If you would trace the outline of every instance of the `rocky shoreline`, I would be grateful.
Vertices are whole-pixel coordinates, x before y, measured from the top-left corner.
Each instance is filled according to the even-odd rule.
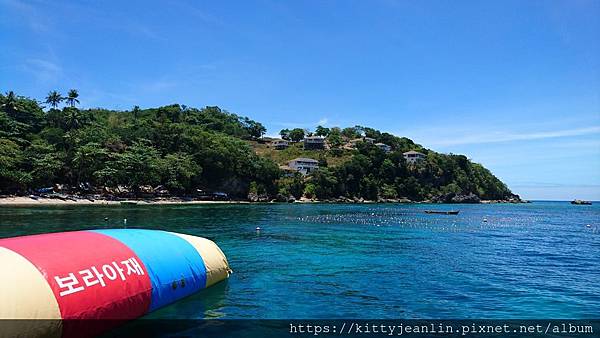
[[[87,196],[59,194],[50,196],[0,196],[0,206],[40,206],[45,205],[49,206],[58,205],[163,205],[186,204],[216,204],[220,203],[229,204],[272,203],[319,203],[342,204],[373,204],[377,203],[398,204],[475,204],[479,203],[484,204],[511,203],[530,203],[520,199],[498,200],[481,200],[468,195],[466,196],[461,195],[420,201],[415,201],[405,198],[369,200],[361,198],[355,198],[341,197],[321,200],[314,198],[308,198],[304,197],[297,199],[291,196],[287,197],[279,195],[274,199],[266,195],[257,195],[249,194],[248,199],[218,200],[204,200],[185,197],[135,198],[116,198],[112,196]]]
[[[266,195],[248,194],[248,202],[295,203],[335,203],[346,204],[369,203],[412,203],[435,204],[489,204],[510,203],[514,204],[521,203],[531,203],[528,201],[522,200],[518,195],[514,195],[512,198],[504,200],[482,200],[477,196],[473,194],[466,195],[452,194],[441,195],[431,199],[420,201],[414,201],[407,198],[396,198],[390,199],[380,198],[377,200],[370,200],[356,197],[352,198],[341,196],[337,198],[327,199],[308,198],[304,197],[297,199],[292,196],[285,196],[278,194],[274,199]]]

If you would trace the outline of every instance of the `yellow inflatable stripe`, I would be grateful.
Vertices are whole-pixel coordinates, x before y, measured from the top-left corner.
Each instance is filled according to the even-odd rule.
[[[21,321],[3,321],[0,337],[60,337],[62,333],[61,313],[58,304],[48,283],[40,271],[30,262],[20,255],[4,247],[0,247],[0,298],[3,302],[0,307],[0,319],[45,319],[43,320]]]
[[[172,233],[182,238],[188,242],[198,251],[204,262],[206,270],[206,288],[229,277],[231,270],[224,254],[214,242],[205,238],[198,237],[184,234]]]

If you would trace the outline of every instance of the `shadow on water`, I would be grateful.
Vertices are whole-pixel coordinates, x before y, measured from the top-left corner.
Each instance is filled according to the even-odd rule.
[[[101,337],[125,337],[144,336],[148,337],[161,336],[187,336],[189,330],[205,329],[206,320],[217,320],[225,317],[226,296],[229,291],[228,281],[225,280],[210,287],[180,300],[175,303],[155,311],[137,320],[122,325],[106,333]]]

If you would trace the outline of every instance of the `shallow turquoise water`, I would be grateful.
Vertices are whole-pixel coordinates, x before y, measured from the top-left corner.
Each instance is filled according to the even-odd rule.
[[[234,271],[230,280],[148,315],[153,318],[529,318],[598,318],[600,311],[600,209],[597,203],[592,206],[573,206],[566,202],[536,202],[522,205],[300,205],[296,204],[152,206],[0,208],[0,237],[69,230],[120,227],[126,217],[128,227],[164,229],[207,237],[216,241],[226,254]],[[423,209],[461,209],[459,216],[423,214]]]

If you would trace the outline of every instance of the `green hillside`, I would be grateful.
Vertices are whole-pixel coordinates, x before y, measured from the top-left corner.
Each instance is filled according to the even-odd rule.
[[[445,200],[453,196],[473,194],[482,199],[504,200],[513,197],[509,189],[483,166],[471,162],[463,155],[441,154],[424,148],[408,139],[364,127],[336,128],[317,128],[314,132],[327,137],[328,150],[304,150],[300,141],[283,150],[275,150],[263,136],[266,130],[259,122],[224,111],[217,107],[194,108],[176,104],[157,108],[143,109],[136,107],[127,111],[78,108],[78,93],[74,91],[64,98],[57,92],[48,94],[43,105],[35,100],[10,93],[0,96],[0,194],[28,194],[36,189],[60,184],[72,193],[125,193],[137,195],[151,187],[161,186],[173,196],[193,195],[198,189],[224,191],[237,198],[246,198],[249,193],[268,199],[278,196],[313,197],[321,199],[344,197],[374,200],[405,197],[414,200],[434,199]],[[286,177],[278,167],[295,157],[309,157],[320,161],[320,170],[311,175]],[[367,142],[359,142],[354,150],[347,147],[348,140],[365,136],[392,147],[388,153]],[[408,164],[401,153],[415,149],[426,155],[425,159],[415,164]],[[283,137],[297,139],[301,130],[284,131]]]

